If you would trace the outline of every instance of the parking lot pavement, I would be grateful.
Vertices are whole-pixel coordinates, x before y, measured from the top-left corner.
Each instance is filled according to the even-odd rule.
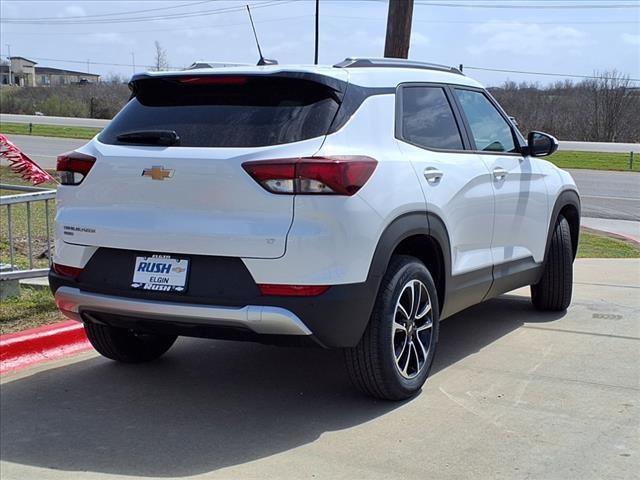
[[[3,479],[76,479],[189,477],[230,479],[287,478],[374,478],[389,479],[460,478],[629,479],[640,471],[639,423],[640,385],[640,260],[579,260],[576,265],[574,301],[567,314],[543,314],[533,311],[524,288],[466,311],[442,323],[439,350],[431,377],[418,397],[403,403],[378,402],[358,395],[350,389],[338,351],[286,349],[250,344],[183,339],[161,360],[149,365],[122,366],[90,354],[6,377],[1,388],[1,475]]]

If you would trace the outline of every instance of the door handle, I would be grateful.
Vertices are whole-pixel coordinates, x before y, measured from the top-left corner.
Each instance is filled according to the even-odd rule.
[[[500,167],[496,167],[493,171],[493,175],[496,180],[502,180],[507,176],[508,172],[506,169]]]
[[[424,176],[427,181],[428,182],[432,184],[439,182],[443,175],[443,172],[433,167],[427,167],[424,171]]]

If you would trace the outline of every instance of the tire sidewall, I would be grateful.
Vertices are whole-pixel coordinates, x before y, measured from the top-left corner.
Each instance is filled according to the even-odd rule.
[[[374,320],[378,322],[379,334],[379,352],[382,361],[383,375],[399,396],[407,397],[421,388],[428,376],[433,363],[439,331],[439,309],[437,293],[432,276],[422,262],[411,257],[404,257],[399,263],[392,267],[383,281],[382,292],[376,307]],[[394,319],[396,303],[405,285],[412,279],[420,280],[425,286],[431,300],[433,321],[432,332],[432,338],[426,363],[421,372],[415,378],[409,379],[402,376],[396,367],[392,339],[392,324]]]

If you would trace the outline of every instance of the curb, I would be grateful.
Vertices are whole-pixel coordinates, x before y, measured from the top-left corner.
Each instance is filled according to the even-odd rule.
[[[85,334],[83,324],[76,321],[70,320],[10,334],[0,336],[0,375],[10,372],[23,369],[43,362],[62,358],[66,356],[91,349],[91,346]]]

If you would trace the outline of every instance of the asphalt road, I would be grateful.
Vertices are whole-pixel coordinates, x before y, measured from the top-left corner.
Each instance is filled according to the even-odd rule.
[[[56,158],[58,154],[76,149],[88,142],[87,140],[45,137],[22,135],[13,135],[11,134],[6,136],[27,154],[31,158],[44,168],[49,169],[55,169],[56,165]]]
[[[635,153],[640,153],[640,143],[620,143],[598,142],[587,142],[565,141],[559,141],[559,150],[576,151],[601,152],[622,153],[628,153],[632,151]]]
[[[309,350],[207,340],[182,339],[159,362],[143,365],[119,365],[90,353],[4,378],[0,393],[0,477],[4,480],[103,480],[115,478],[282,479],[528,479],[632,479],[640,469],[640,362],[640,260],[577,260],[573,304],[565,315],[534,312],[525,289],[473,308],[443,322],[433,373],[418,397],[403,403],[378,402],[354,393],[345,374],[340,351]]]
[[[28,123],[52,125],[72,126],[91,127],[101,128],[105,126],[109,123],[109,120],[99,119],[80,118],[70,117],[42,116],[9,114],[0,113],[0,123],[6,122],[9,123]]]
[[[597,171],[593,170],[571,169],[570,171],[579,189],[582,201],[582,216],[589,217],[640,221],[640,173],[630,172]]]

